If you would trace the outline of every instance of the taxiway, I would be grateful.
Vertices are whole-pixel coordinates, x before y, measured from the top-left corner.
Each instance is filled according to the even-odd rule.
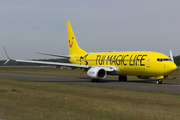
[[[45,75],[28,74],[10,73],[0,73],[0,78],[8,78],[17,79],[34,81],[51,82],[63,83],[67,84],[84,85],[100,87],[115,88],[121,89],[138,90],[144,91],[161,92],[172,93],[176,94],[180,94],[180,82],[171,82],[163,81],[163,84],[157,85],[156,86],[156,81],[148,80],[129,80],[126,82],[119,82],[118,80],[112,79],[108,79],[102,80],[98,82],[91,82],[89,78],[87,77],[81,77],[63,76]]]

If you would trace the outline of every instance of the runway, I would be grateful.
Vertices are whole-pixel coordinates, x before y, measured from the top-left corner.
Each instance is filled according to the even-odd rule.
[[[135,90],[160,92],[172,93],[176,94],[180,94],[180,82],[171,82],[163,81],[163,84],[157,85],[156,86],[156,81],[148,80],[129,80],[126,82],[119,82],[118,80],[114,79],[108,79],[102,80],[98,82],[91,82],[89,78],[87,77],[81,77],[63,76],[45,75],[28,74],[10,73],[0,73],[0,78],[10,78],[17,79],[34,81],[51,82],[63,83],[67,84],[84,85],[100,87],[115,88],[122,89]]]

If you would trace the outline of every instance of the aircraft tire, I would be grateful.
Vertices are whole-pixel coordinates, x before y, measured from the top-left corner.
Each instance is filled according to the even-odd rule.
[[[162,84],[162,80],[159,80],[159,84]]]
[[[159,84],[159,80],[157,80],[156,84],[158,85]]]
[[[119,75],[119,79],[118,77],[119,81],[121,81],[123,80],[123,76]]]
[[[119,81],[127,81],[127,76],[125,75],[119,75]]]
[[[156,84],[157,82],[157,86],[158,84],[162,84],[162,80],[160,79],[158,80],[157,80]]]
[[[123,81],[127,81],[127,76],[125,74],[123,77]]]

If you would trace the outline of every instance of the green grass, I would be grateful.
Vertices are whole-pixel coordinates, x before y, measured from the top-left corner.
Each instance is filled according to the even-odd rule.
[[[13,119],[22,120],[38,119],[41,120],[75,120],[84,119],[89,120],[96,119],[109,120],[107,119],[115,120],[119,119],[126,120],[135,120],[140,119],[153,120],[151,119],[180,120],[180,95],[176,94],[160,93],[156,92],[152,92],[136,91],[119,89],[111,88],[101,88],[88,86],[76,85],[70,85],[57,83],[35,82],[29,81],[0,78],[0,118],[8,120],[15,120]]]
[[[180,94],[173,94],[153,92],[138,91],[118,89],[112,88],[102,88],[87,86],[75,85],[71,85],[56,83],[36,82],[20,80],[0,78],[0,118],[8,120],[15,120],[13,119],[24,120],[36,119],[51,120],[49,119],[56,120],[67,120],[71,119],[75,120],[84,119],[90,120],[95,119],[116,119],[129,120],[144,119],[149,120],[153,119],[178,120],[180,119]],[[66,76],[87,76],[86,73],[78,69],[74,70],[70,70],[64,69],[64,70],[52,68],[11,67],[0,67],[0,72],[20,73],[35,74],[61,75]],[[180,82],[180,69],[177,69],[174,73],[169,76],[168,81],[176,81]],[[128,76],[129,79],[134,80],[138,77]],[[110,76],[109,78],[117,79],[117,76]]]

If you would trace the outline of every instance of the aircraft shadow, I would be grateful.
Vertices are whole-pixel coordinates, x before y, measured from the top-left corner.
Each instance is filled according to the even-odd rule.
[[[156,81],[158,80],[127,80],[126,82],[122,81],[119,81],[115,79],[106,79],[93,82],[91,82],[89,78],[87,77],[79,77],[81,78],[76,78],[73,80],[64,80],[50,81],[43,81],[46,82],[57,82],[62,83],[60,82],[69,83],[74,83],[72,82],[76,83],[80,82],[84,83],[96,83],[100,84],[107,83],[116,83],[114,82],[121,83],[136,83],[151,84],[156,84]],[[180,85],[180,84],[173,82],[171,82],[163,81],[163,84],[168,85]]]

